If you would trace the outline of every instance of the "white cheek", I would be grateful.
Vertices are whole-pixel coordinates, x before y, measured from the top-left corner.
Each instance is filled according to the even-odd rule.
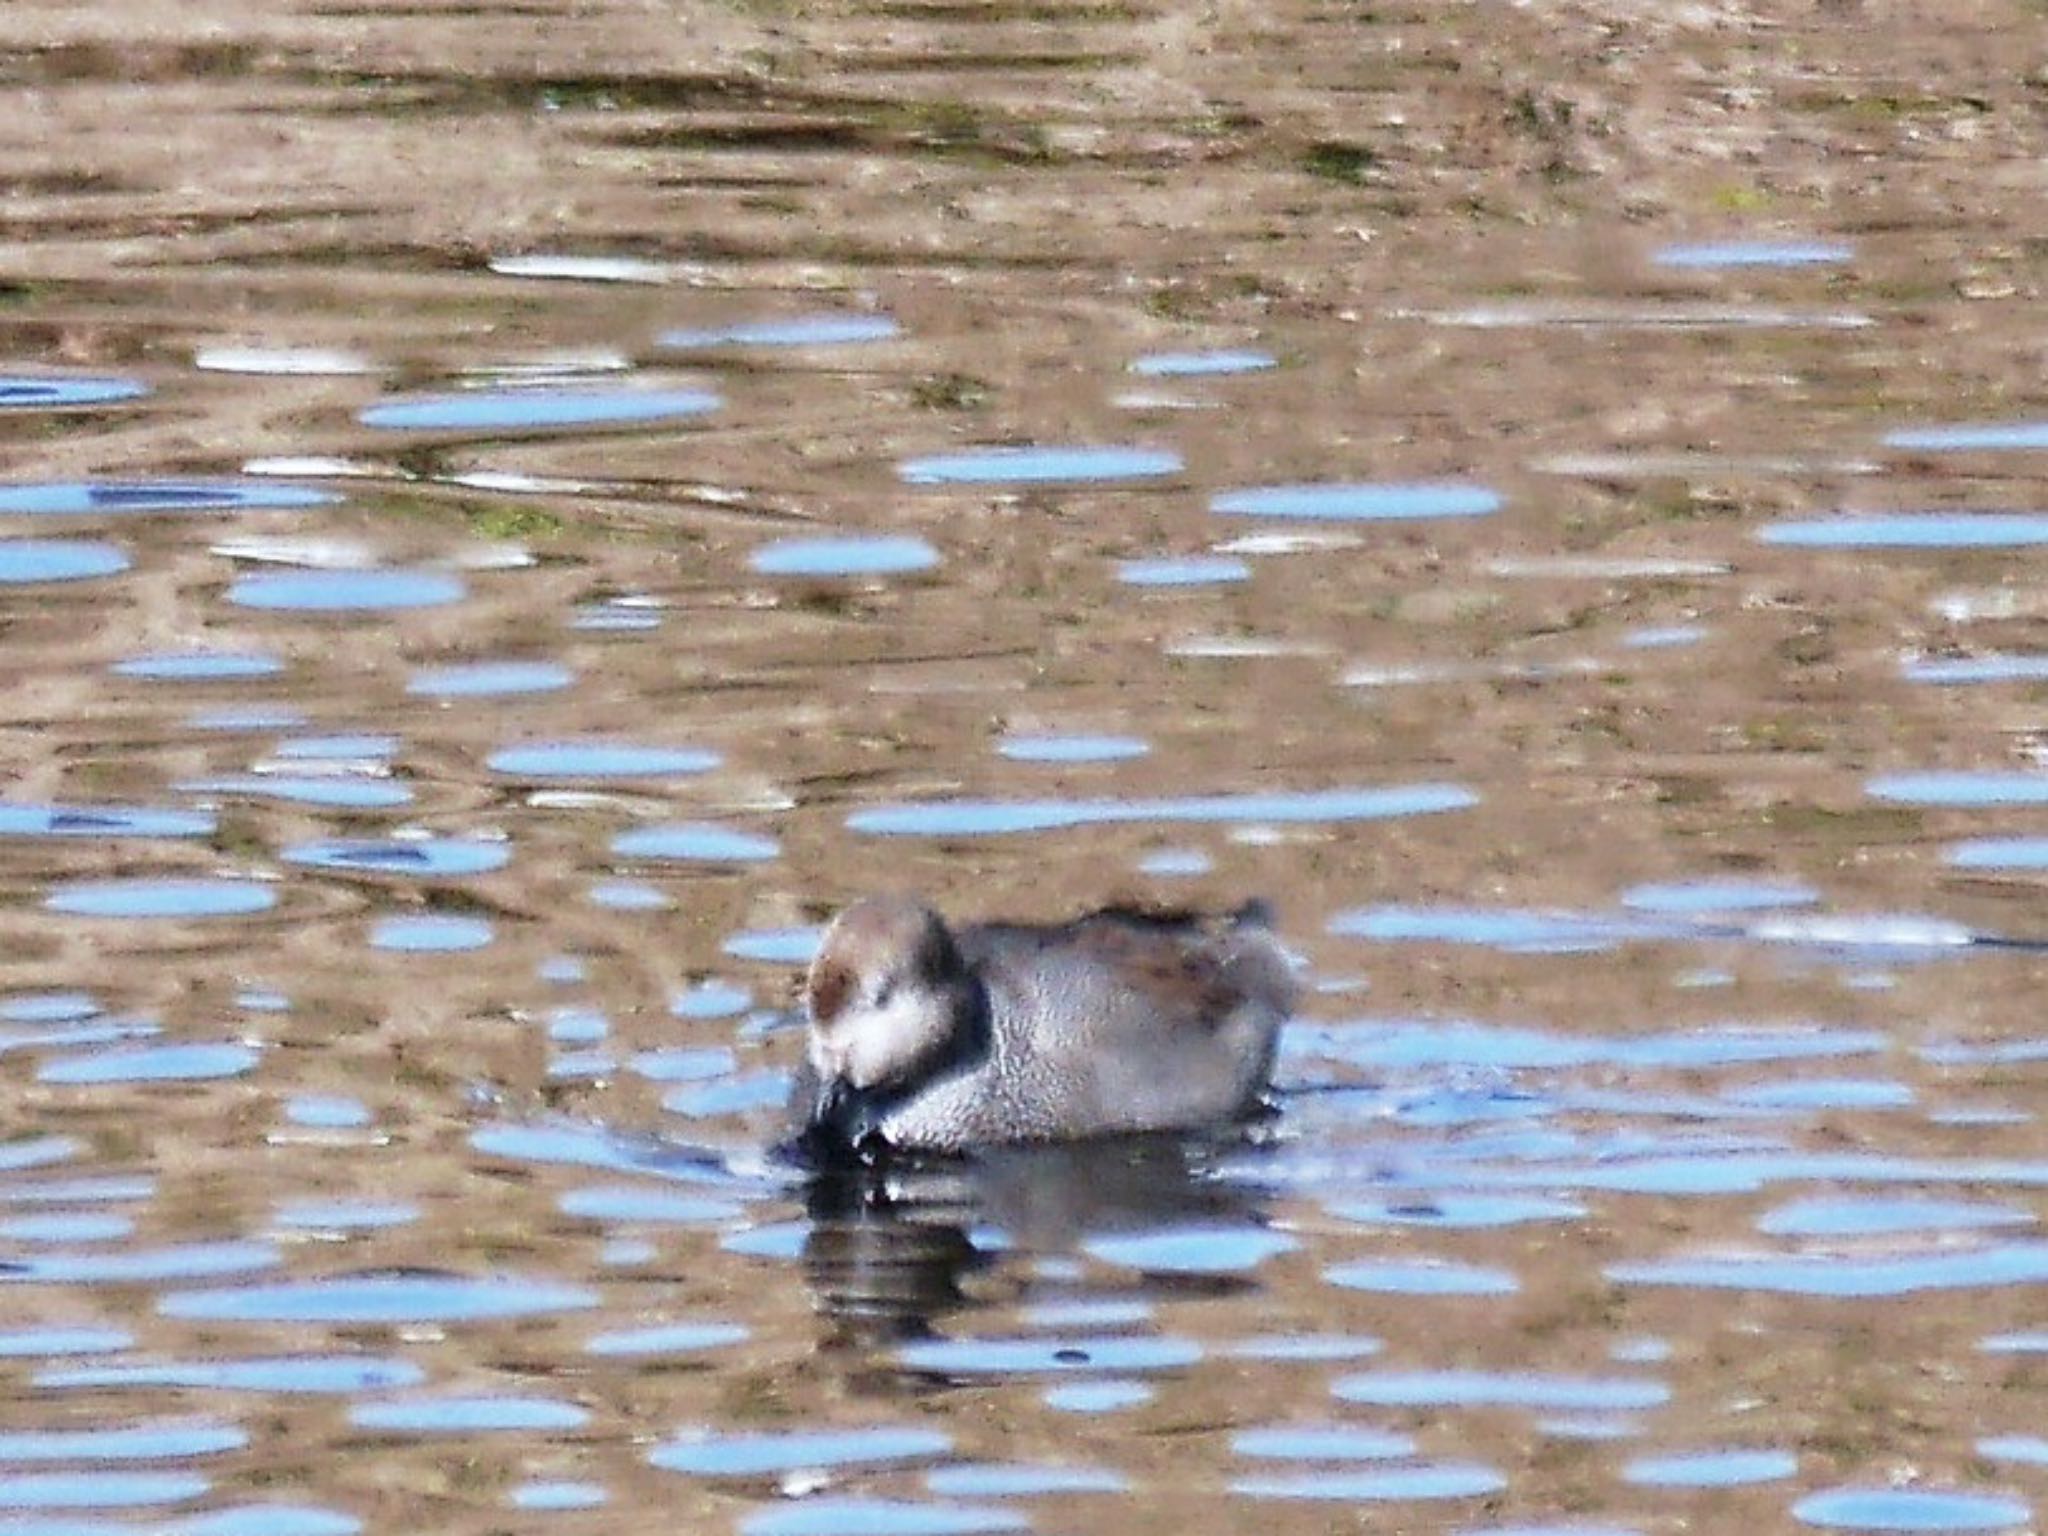
[[[933,1044],[931,1012],[912,997],[896,997],[885,1007],[862,1011],[843,1035],[840,1053],[840,1074],[857,1089],[884,1083],[909,1071]]]

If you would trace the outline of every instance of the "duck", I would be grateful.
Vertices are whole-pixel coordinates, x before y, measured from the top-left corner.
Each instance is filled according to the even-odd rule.
[[[1264,902],[1253,902],[1222,918],[1193,911],[1111,905],[1060,923],[978,922],[953,926],[921,899],[888,894],[863,897],[838,913],[823,934],[802,987],[807,1039],[787,1107],[792,1140],[810,1151],[967,1153],[979,1148],[1217,1127],[1244,1120],[1263,1104],[1280,1028],[1294,1010],[1298,981]]]

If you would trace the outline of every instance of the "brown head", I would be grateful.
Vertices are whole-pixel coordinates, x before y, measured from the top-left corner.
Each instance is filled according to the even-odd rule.
[[[922,904],[904,897],[868,897],[843,910],[826,930],[805,984],[809,1059],[822,1084],[840,1083],[857,1090],[894,1085],[939,1060],[953,1045],[973,1006],[973,981],[942,918]]]

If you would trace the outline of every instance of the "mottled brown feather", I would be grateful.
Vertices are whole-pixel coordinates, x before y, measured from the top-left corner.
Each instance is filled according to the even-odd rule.
[[[848,965],[827,959],[812,968],[808,979],[807,1002],[810,1018],[820,1025],[830,1025],[847,1005],[857,984],[857,976]]]

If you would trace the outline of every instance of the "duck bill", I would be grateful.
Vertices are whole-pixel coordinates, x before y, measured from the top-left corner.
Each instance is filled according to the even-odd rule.
[[[819,1081],[810,1116],[812,1132],[850,1152],[861,1154],[872,1152],[883,1139],[881,1121],[871,1094],[836,1076]]]

